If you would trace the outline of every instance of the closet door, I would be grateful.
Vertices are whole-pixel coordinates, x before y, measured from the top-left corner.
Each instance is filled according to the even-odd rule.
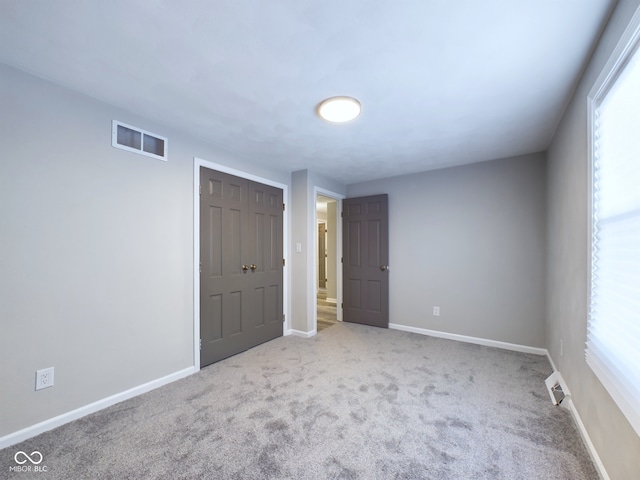
[[[282,190],[231,175],[200,167],[200,297],[201,367],[205,366],[282,335]]]
[[[283,213],[282,190],[277,188],[249,181],[249,215],[248,236],[246,246],[251,268],[245,277],[250,287],[248,303],[251,309],[249,328],[250,347],[283,335],[283,294],[282,290],[283,280],[283,258],[282,223]]]

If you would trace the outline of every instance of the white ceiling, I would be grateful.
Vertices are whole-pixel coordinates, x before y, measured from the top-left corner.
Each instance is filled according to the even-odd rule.
[[[211,141],[225,151],[288,171],[309,168],[347,183],[546,150],[613,0],[285,0],[135,0],[83,1],[61,0],[0,0],[0,61]],[[319,101],[333,95],[355,95],[363,105],[362,115],[347,125],[323,123],[314,112]]]

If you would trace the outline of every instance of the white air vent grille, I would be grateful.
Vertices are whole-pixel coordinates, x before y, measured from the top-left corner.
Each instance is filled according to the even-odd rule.
[[[567,401],[571,396],[564,380],[559,371],[555,371],[544,381],[552,402],[555,405],[560,405],[569,409],[568,405],[570,403]]]
[[[137,153],[162,160],[167,161],[167,155],[168,143],[166,138],[126,124],[113,119],[112,126],[112,146],[118,148]]]

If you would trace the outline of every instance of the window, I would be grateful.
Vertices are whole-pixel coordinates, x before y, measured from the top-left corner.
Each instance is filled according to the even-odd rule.
[[[590,94],[588,100],[590,129],[591,191],[591,222],[590,303],[586,355],[586,361],[628,419],[636,432],[640,435],[640,12],[639,8]]]

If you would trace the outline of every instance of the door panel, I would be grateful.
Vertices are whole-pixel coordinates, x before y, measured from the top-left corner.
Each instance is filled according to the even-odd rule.
[[[206,317],[211,320],[204,326],[207,328],[201,328],[201,338],[207,343],[216,342],[222,338],[222,295],[218,294],[219,295],[209,295],[203,306],[205,307],[203,314]]]
[[[343,317],[344,321],[388,328],[389,318],[388,228],[388,198],[386,194],[367,197],[344,199],[343,204],[343,281],[344,288]]]
[[[283,211],[282,190],[277,188],[249,181],[250,196],[249,217],[253,219],[250,223],[249,240],[249,257],[251,264],[251,269],[248,276],[248,281],[254,286],[252,299],[250,303],[254,309],[254,315],[257,321],[253,324],[253,331],[249,335],[253,346],[283,335],[283,314],[282,291],[283,276],[282,253],[283,249],[282,228]],[[269,296],[266,292],[275,292],[277,294]]]
[[[361,280],[350,278],[348,284],[349,287],[344,297],[349,298],[349,302],[346,302],[347,308],[351,310],[356,309],[360,309],[361,307],[362,294],[361,293]],[[344,321],[351,321],[345,318]]]
[[[272,285],[266,288],[265,309],[265,323],[273,324],[274,323],[282,322],[280,317],[282,312],[280,310],[281,304],[280,300],[282,296],[278,285]]]
[[[381,282],[377,281],[369,280],[367,283],[367,290],[368,309],[369,311],[378,313],[381,312],[382,304],[381,300],[382,292],[382,287]]]
[[[222,274],[222,242],[210,242],[208,246],[209,250],[208,255],[208,261],[209,273],[211,277],[220,277]],[[208,224],[209,229],[208,234],[209,239],[216,232],[222,231],[222,208],[218,207],[209,206],[208,213],[209,213]]]
[[[379,267],[382,263],[382,258],[380,249],[381,247],[381,222],[377,220],[367,222],[367,243],[368,241],[367,250],[367,266],[372,267]]]
[[[200,295],[201,367],[235,354],[282,335],[282,190],[220,172],[201,167],[200,226],[200,238],[201,288]],[[275,286],[277,294],[268,299],[267,292],[273,291]],[[278,262],[269,257],[280,257]]]
[[[242,291],[231,292],[228,298],[230,309],[226,311],[222,310],[224,315],[223,321],[223,325],[226,323],[225,327],[222,327],[228,332],[230,337],[235,337],[243,333],[243,298]]]
[[[253,324],[253,328],[263,327],[265,324],[265,311],[266,307],[265,300],[264,287],[259,287],[254,289],[254,294],[255,310],[253,318],[254,323]]]
[[[361,248],[360,221],[355,220],[351,221],[347,221],[347,228],[345,229],[348,248],[345,248],[346,256],[346,265],[353,267],[360,267],[361,263]]]
[[[273,272],[281,269],[282,263],[282,252],[278,250],[282,248],[282,246],[278,239],[281,237],[282,230],[281,219],[276,216],[269,216],[270,249],[268,253],[268,257],[265,264],[269,270]]]
[[[241,268],[243,257],[242,245],[243,239],[242,211],[237,209],[229,209],[226,222],[220,226],[219,232],[225,232],[227,229],[229,237],[228,242],[223,242],[221,249],[224,249],[225,256],[229,261],[228,265],[230,273],[234,275],[242,275],[242,268]],[[211,232],[214,234],[217,232]]]

